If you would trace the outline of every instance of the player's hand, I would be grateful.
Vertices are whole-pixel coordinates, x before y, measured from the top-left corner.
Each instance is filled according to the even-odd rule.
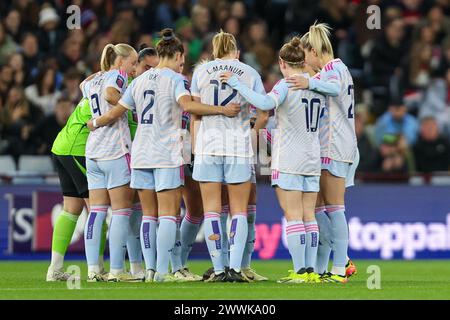
[[[231,78],[233,74],[230,72],[225,72],[219,75],[219,77],[221,82],[226,82]]]
[[[238,79],[233,73],[229,72],[226,72],[219,75],[220,81],[223,83],[227,83],[230,87],[234,88],[239,84],[239,80]]]
[[[294,75],[296,76],[293,76],[286,78],[286,82],[291,85],[288,87],[294,90],[307,89],[309,88],[309,79],[304,77],[305,76],[298,75]]]
[[[241,108],[239,104],[233,103],[231,103],[223,107],[223,115],[229,117],[234,117],[239,114],[239,113],[241,110]]]
[[[96,128],[94,127],[93,120],[89,120],[86,124],[88,128],[90,131],[94,131]]]

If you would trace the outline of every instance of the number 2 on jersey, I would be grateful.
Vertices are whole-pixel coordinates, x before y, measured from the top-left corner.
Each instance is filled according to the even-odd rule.
[[[219,97],[219,90],[220,84],[218,80],[210,80],[210,84],[213,84],[214,86],[214,105],[219,105],[219,101],[218,103]],[[230,103],[233,98],[237,95],[237,90],[233,89],[233,92],[224,100],[220,103],[220,106],[225,106],[229,103]],[[221,90],[226,90],[227,88],[226,83],[222,83],[221,88]]]
[[[144,91],[144,102],[147,96],[150,96],[150,101],[143,110],[142,112],[140,124],[152,124],[153,122],[153,114],[148,112],[151,111],[149,110],[153,107],[155,100],[155,92],[152,90],[148,90]],[[147,115],[148,113],[148,117]]]
[[[354,118],[353,103],[354,99],[353,95],[353,91],[354,87],[352,83],[351,85],[348,86],[348,95],[351,95],[351,100],[352,102],[348,109],[348,118],[350,119]]]

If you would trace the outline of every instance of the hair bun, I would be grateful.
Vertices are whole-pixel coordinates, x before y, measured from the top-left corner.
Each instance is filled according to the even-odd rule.
[[[289,43],[294,47],[296,47],[296,48],[301,46],[301,40],[298,36],[294,36],[290,41]]]
[[[168,28],[161,30],[161,32],[162,40],[167,41],[169,41],[175,38],[175,35],[172,29]]]

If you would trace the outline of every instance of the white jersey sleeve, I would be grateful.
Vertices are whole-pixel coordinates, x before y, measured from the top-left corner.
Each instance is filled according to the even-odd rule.
[[[288,95],[289,89],[284,79],[283,79],[279,81],[278,81],[273,88],[268,94],[275,102],[276,108],[277,108],[283,103],[287,96]]]
[[[129,86],[127,88],[125,92],[119,101],[119,104],[132,111],[134,112],[132,113],[136,112],[136,106],[133,95],[133,92],[135,81],[134,79]]]

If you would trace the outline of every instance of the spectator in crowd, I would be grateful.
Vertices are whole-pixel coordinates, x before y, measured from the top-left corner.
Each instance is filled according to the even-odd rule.
[[[256,19],[249,24],[248,30],[245,36],[244,41],[244,47],[247,52],[243,55],[243,61],[251,66],[261,73],[267,72],[274,63],[275,52],[273,48],[268,41],[267,25],[265,21],[261,19]]]
[[[366,111],[358,106],[354,109],[357,110],[355,114],[355,129],[357,140],[358,147],[360,155],[360,161],[358,166],[358,170],[362,172],[371,172],[376,170],[376,164],[378,160],[378,156],[377,151],[371,140],[367,131],[366,124],[368,115]]]
[[[82,96],[81,92],[79,88],[79,85],[83,79],[81,73],[75,68],[69,68],[64,75],[64,88],[61,93],[61,96],[66,100],[70,101],[74,105],[76,105]]]
[[[191,17],[193,25],[193,29],[196,36],[197,37],[201,39],[207,36],[207,35],[210,31],[210,25],[211,21],[210,12],[208,8],[202,5],[198,4],[194,5],[191,11]]]
[[[406,139],[402,136],[388,134],[383,136],[383,139],[378,149],[379,154],[378,155],[379,164],[378,165],[378,170],[385,173],[408,173],[408,160],[407,158],[409,153],[407,144]]]
[[[5,118],[4,118],[6,114],[2,96],[0,94],[0,154],[4,154],[8,152],[7,151],[9,143],[7,139],[5,137],[5,127],[6,123]]]
[[[407,44],[404,40],[404,23],[402,19],[398,18],[395,18],[385,23],[384,32],[375,42],[369,58],[370,67],[369,80],[371,86],[377,88],[380,98],[380,102],[372,107],[372,112],[377,116],[381,115],[386,110],[385,108],[387,101],[385,97],[389,95],[388,88],[393,75],[401,76],[402,73],[401,66],[404,62],[407,50]]]
[[[419,42],[413,46],[411,53],[411,57],[409,67],[408,82],[410,87],[422,89],[427,87],[431,81],[432,69],[432,56],[433,54],[431,45]]]
[[[444,79],[439,78],[434,80],[428,88],[425,93],[424,101],[419,111],[419,118],[423,119],[431,116],[435,117],[439,127],[440,131],[444,133],[448,137],[450,137],[450,68],[449,68]]]
[[[31,75],[38,65],[39,57],[39,49],[37,37],[33,33],[29,32],[24,34],[21,44],[21,47],[24,58],[25,69],[27,72],[25,75],[25,85],[30,85],[33,79]]]
[[[87,10],[82,11],[80,19],[81,27],[85,36],[88,40],[89,42],[96,35],[99,29],[99,25],[97,17],[93,11],[89,9]]]
[[[156,12],[155,1],[149,0],[132,0],[131,3],[134,9],[137,22],[138,20],[140,31],[143,33],[150,33],[156,29],[155,22]]]
[[[30,30],[35,29],[38,24],[39,15],[40,9],[40,2],[36,1],[22,0],[13,0],[13,7],[19,12],[20,16],[20,20],[25,30]]]
[[[55,55],[57,54],[59,46],[64,40],[64,33],[58,29],[59,17],[56,11],[53,7],[44,7],[39,14],[39,28],[38,32],[39,48],[40,51],[46,54]]]
[[[17,46],[15,42],[13,40],[6,32],[4,25],[0,22],[0,65],[2,65],[6,63],[10,55],[17,51]]]
[[[348,30],[352,23],[352,20],[349,14],[351,8],[349,5],[349,1],[345,0],[321,0],[320,2],[318,18],[321,21],[327,21],[333,29],[332,45],[334,50],[334,52],[338,52],[338,47],[340,42],[348,37]]]
[[[212,8],[215,18],[215,24],[214,28],[216,29],[225,28],[226,21],[230,18],[235,18],[238,22],[240,18],[232,16],[232,12],[231,12],[229,3],[226,1],[222,0],[218,2],[216,6]]]
[[[0,69],[0,96],[6,97],[13,83],[13,75],[14,75],[12,67],[8,65],[3,65]]]
[[[422,119],[420,125],[420,135],[413,149],[415,158],[416,171],[420,172],[429,173],[435,171],[445,171],[449,170],[450,164],[450,145],[448,139],[441,134],[439,128],[438,124],[435,118],[431,116]]]
[[[448,36],[443,42],[442,47],[442,51],[441,60],[439,65],[439,69],[438,75],[442,75],[445,74],[448,69],[450,69],[450,36]]]
[[[23,57],[21,53],[17,52],[11,55],[8,61],[8,66],[12,67],[13,73],[13,78],[14,76],[13,83],[16,85],[23,86],[24,80],[25,80],[24,63]]]
[[[81,44],[80,42],[73,38],[67,38],[64,42],[62,52],[58,58],[60,69],[63,72],[67,71],[70,67],[76,66],[82,57]]]
[[[392,101],[387,112],[380,117],[376,123],[375,128],[375,141],[378,146],[382,144],[385,136],[398,136],[404,139],[406,144],[410,146],[414,144],[417,138],[418,128],[418,123],[415,117],[407,113],[407,109],[405,105],[402,101]],[[397,143],[396,139],[393,143]],[[392,139],[387,140],[392,142]]]
[[[32,136],[35,141],[34,144],[36,145],[37,151],[36,149],[37,154],[50,154],[51,148],[54,140],[58,134],[60,130],[64,127],[73,110],[73,103],[69,100],[64,98],[60,98],[57,102],[55,108],[54,113],[50,114],[40,120],[36,125],[33,130]]]
[[[7,153],[10,154],[17,160],[21,154],[35,154],[35,147],[32,140],[30,137],[30,132],[32,128],[32,122],[36,113],[26,100],[23,90],[19,87],[15,86],[10,89],[5,105],[3,109],[4,113],[4,121],[5,127],[3,133],[8,142],[8,146]]]
[[[19,11],[15,9],[11,9],[8,13],[5,18],[5,27],[6,31],[15,43],[20,43],[21,38],[23,34],[24,30],[23,26],[21,22],[21,19]]]
[[[404,40],[404,23],[402,19],[394,18],[394,19],[385,23],[384,33],[376,41],[370,57],[371,68],[374,84],[377,85],[384,85],[388,83],[392,75],[401,65],[405,56],[406,48]]]
[[[158,7],[156,11],[156,30],[161,30],[164,28],[170,28],[174,29],[176,20],[180,18],[189,16],[189,9],[186,0],[162,0]],[[206,14],[204,11],[200,14],[205,14],[209,16],[209,10]],[[192,19],[193,17],[194,11],[191,15]],[[195,5],[204,8],[206,7]]]
[[[49,115],[53,113],[57,101],[60,97],[61,93],[55,89],[55,82],[56,72],[54,68],[43,67],[39,72],[36,77],[35,84],[28,86],[25,90],[25,94],[28,100],[33,106],[37,107],[41,110],[44,115]]]

